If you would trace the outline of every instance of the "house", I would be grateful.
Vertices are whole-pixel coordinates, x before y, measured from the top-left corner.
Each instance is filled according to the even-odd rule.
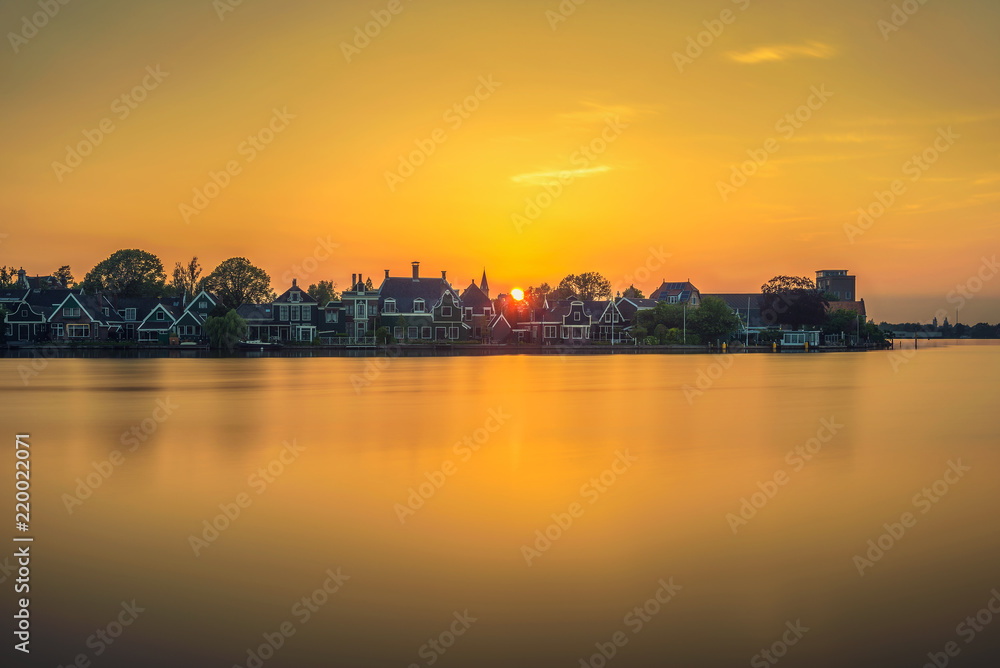
[[[821,292],[832,294],[837,300],[849,302],[856,300],[857,296],[856,283],[856,277],[848,274],[848,270],[820,270],[816,272],[816,287]]]
[[[623,320],[623,330],[630,333],[632,325],[635,321],[635,315],[640,311],[654,308],[659,303],[655,300],[646,298],[640,298],[629,296],[617,297],[615,301],[617,308]]]
[[[236,310],[237,314],[247,323],[247,341],[268,342],[279,339],[279,331],[274,322],[271,304],[241,304]]]
[[[324,305],[319,305],[318,336],[324,343],[330,344],[339,340],[346,343],[348,332],[348,327],[345,304],[343,299],[329,301]],[[375,292],[375,307],[377,311],[377,292]]]
[[[784,331],[781,346],[786,347],[795,348],[800,347],[805,348],[818,346],[820,342],[820,338],[822,334],[818,329],[813,331]]]
[[[699,291],[689,280],[684,282],[668,282],[664,281],[659,287],[650,294],[650,299],[659,302],[665,302],[673,304],[686,304],[690,306],[696,306],[700,304],[701,300],[701,296]]]
[[[175,325],[177,321],[183,314],[183,306],[180,298],[158,299],[155,304],[148,312],[143,319],[135,328],[137,341],[141,343],[153,343],[168,344],[171,334],[177,334]]]
[[[583,301],[575,299],[561,300],[549,307],[547,298],[544,303],[545,308],[535,310],[531,321],[527,323],[532,341],[545,345],[568,344],[581,344],[589,342],[592,324],[591,310],[587,310]]]
[[[502,312],[491,317],[486,327],[487,336],[491,342],[500,344],[508,342],[512,338],[513,328]]]
[[[111,331],[111,339],[116,337],[120,340],[133,341],[139,340],[138,326],[146,320],[152,310],[160,303],[160,299],[153,297],[120,297],[116,295],[112,295],[105,298],[109,310],[107,315]]]
[[[52,276],[41,276],[37,275],[32,277],[27,275],[24,269],[20,268],[17,274],[17,279],[16,283],[17,287],[29,290],[40,289],[54,289],[67,288],[59,280]]]
[[[595,341],[611,341],[618,342],[623,340],[623,331],[628,322],[623,316],[615,300],[608,300],[588,301],[584,302],[584,311],[591,316],[591,323],[590,340]]]
[[[271,306],[273,325],[277,330],[277,338],[282,341],[311,342],[316,338],[318,327],[318,304],[315,298],[297,286],[297,279],[293,278],[291,287],[275,299]]]
[[[38,295],[47,302],[54,298],[44,294],[50,292],[65,293],[65,297],[53,307],[47,319],[48,338],[53,341],[95,341],[107,339],[109,324],[104,312],[104,300],[96,296],[84,294],[77,290],[49,290],[39,289]],[[36,294],[33,290],[29,298]]]
[[[329,331],[336,333],[342,330],[352,341],[357,342],[367,338],[373,338],[375,331],[379,325],[380,301],[380,290],[369,289],[361,273],[352,274],[352,284],[350,289],[345,291],[341,295],[341,308],[326,312],[324,317],[333,319],[324,323],[324,332]],[[343,327],[338,326],[340,318],[343,318]],[[384,322],[380,324],[391,328],[391,325]],[[389,276],[388,269],[386,271],[386,280]],[[327,325],[336,325],[331,328]]]
[[[462,311],[462,321],[469,325],[471,337],[476,340],[483,340],[489,332],[489,326],[493,318],[493,304],[488,295],[488,287],[485,270],[481,282],[477,287],[474,278],[460,296]]]
[[[6,337],[8,344],[22,345],[45,340],[47,336],[47,318],[41,307],[34,307],[24,302],[4,306],[10,311],[6,317]]]
[[[413,262],[411,277],[391,277],[388,269],[379,290],[379,308],[382,326],[387,327],[396,340],[467,340],[471,326],[462,322],[461,301],[458,294],[447,281],[446,272],[442,271],[441,278],[420,277],[419,262]]]
[[[832,312],[838,310],[845,310],[857,312],[860,317],[861,315],[862,320],[866,319],[866,309],[864,300],[862,299],[858,301],[830,301],[828,305],[827,312]]]
[[[202,289],[184,308],[183,314],[174,323],[181,342],[188,341],[200,342],[204,340],[207,334],[204,330],[205,321],[218,302],[218,298]]]

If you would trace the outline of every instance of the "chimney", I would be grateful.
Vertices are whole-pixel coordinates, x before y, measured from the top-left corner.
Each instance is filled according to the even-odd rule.
[[[358,287],[359,291],[364,289],[364,282],[362,274],[359,271],[358,276]]]
[[[385,269],[385,278],[388,279],[389,277],[389,269]]]
[[[292,280],[292,287],[296,287],[297,285],[297,280],[298,279],[294,278]]]
[[[353,274],[352,273],[352,277],[351,290],[355,290],[357,285],[357,273]]]
[[[419,261],[413,261],[412,264],[412,278],[415,280],[419,279]]]
[[[447,280],[446,277],[446,270],[442,270],[441,274],[443,280]]]

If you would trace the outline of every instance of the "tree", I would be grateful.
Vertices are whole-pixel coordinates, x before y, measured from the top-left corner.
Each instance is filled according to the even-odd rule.
[[[716,297],[707,296],[702,299],[701,304],[688,315],[688,328],[693,331],[704,341],[708,342],[718,340],[728,341],[731,336],[741,328],[741,322],[733,310],[723,300]]]
[[[822,328],[823,334],[852,334],[856,333],[859,327],[859,322],[860,316],[857,312],[846,309],[837,309],[828,313]]]
[[[574,296],[581,300],[586,301],[611,298],[612,292],[610,281],[597,272],[588,272],[578,275],[567,275],[553,292],[556,300],[565,299]]]
[[[106,291],[124,297],[149,297],[162,296],[164,292],[166,277],[162,263],[156,255],[137,249],[128,249],[114,252],[106,259],[97,264],[86,276],[80,285],[89,295],[101,291]]]
[[[654,332],[657,325],[662,324],[668,329],[684,327],[685,318],[684,307],[679,304],[670,304],[666,302],[659,302],[654,308],[637,311],[633,317],[635,324],[641,326],[648,332]],[[691,309],[693,315],[694,309]]]
[[[205,287],[217,295],[222,303],[231,308],[235,308],[242,304],[267,302],[273,298],[270,277],[266,272],[242,257],[234,257],[221,262],[205,280]]]
[[[370,291],[374,290],[373,282],[372,281],[370,276],[366,279],[365,284],[365,290]]]
[[[72,287],[75,282],[75,280],[73,276],[69,265],[63,265],[53,273],[53,277],[63,286],[67,288]]]
[[[179,262],[175,263],[175,267],[173,271],[171,286],[172,286],[176,296],[188,296],[193,298],[199,289],[199,279],[202,273],[202,268],[195,255],[186,266]]]
[[[311,284],[307,291],[309,295],[316,299],[320,306],[324,306],[330,301],[340,299],[336,289],[336,284],[331,281],[325,281],[321,280],[316,284]]]
[[[645,298],[643,292],[632,284],[622,293],[622,297],[626,298],[641,299]]]
[[[212,346],[219,349],[224,349],[231,352],[237,344],[247,334],[247,322],[234,310],[230,310],[223,316],[209,316],[205,321],[204,328],[210,340]]]
[[[776,276],[762,286],[762,294],[759,300],[762,320],[768,325],[777,324],[795,327],[806,325],[819,325],[825,321],[828,301],[816,288],[812,280],[806,277],[786,276]]]
[[[2,266],[0,269],[0,288],[9,288],[14,287],[18,277],[17,270],[13,267]]]
[[[551,294],[552,290],[547,282],[543,282],[540,286],[536,287],[530,286],[524,292],[524,299],[531,308],[541,308],[547,296]]]

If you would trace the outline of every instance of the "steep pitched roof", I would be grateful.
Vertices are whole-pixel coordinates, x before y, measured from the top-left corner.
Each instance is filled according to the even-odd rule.
[[[271,304],[243,304],[236,308],[237,314],[249,323],[268,322],[273,321],[271,308]]]
[[[461,299],[463,307],[472,307],[477,310],[486,307],[492,306],[492,302],[483,290],[477,286],[474,279],[467,288],[461,293]]]
[[[298,304],[315,304],[318,302],[306,291],[297,286],[297,281],[293,278],[293,285],[287,290],[274,300],[275,304],[283,303]],[[296,301],[292,301],[290,297],[293,293],[298,293],[299,297]]]
[[[866,317],[866,310],[863,298],[861,301],[830,301],[827,311],[830,312],[837,310],[844,310],[853,311],[859,314],[863,317]]]
[[[670,296],[677,296],[679,302],[684,302],[688,300],[693,292],[697,291],[696,287],[688,281],[682,282],[670,282],[664,281],[659,287],[650,294],[650,298],[659,301],[664,301]]]

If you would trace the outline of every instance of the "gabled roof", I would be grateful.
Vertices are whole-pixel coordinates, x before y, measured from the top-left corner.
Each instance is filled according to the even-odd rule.
[[[545,315],[545,322],[558,322],[556,323],[578,326],[589,325],[592,319],[590,312],[586,309],[586,303],[579,300],[560,300],[555,305],[550,307]],[[586,317],[586,321],[583,316],[578,323],[573,319],[568,321],[564,320],[575,311]]]
[[[637,310],[641,310],[654,308],[658,303],[655,299],[645,298],[623,297],[616,301],[620,309],[622,302],[626,302],[632,305]]]
[[[692,293],[699,290],[693,284],[688,281],[682,282],[670,282],[664,281],[659,287],[650,294],[650,299],[658,301],[664,301],[670,296],[677,296],[679,302],[683,302],[688,301]]]
[[[388,277],[383,280],[379,290],[379,299],[380,305],[384,304],[385,299],[395,299],[397,313],[413,313],[413,304],[416,299],[423,299],[425,306],[425,311],[430,312],[435,306],[439,304],[444,294],[450,292],[458,303],[459,296],[444,278],[437,278],[423,277],[414,279],[409,277]]]
[[[275,304],[283,303],[298,304],[315,304],[317,303],[316,299],[309,295],[307,291],[298,287],[295,279],[293,279],[293,285],[287,290],[274,300]],[[290,295],[294,293],[300,293],[300,298],[296,301],[291,301]]]
[[[463,307],[472,307],[478,310],[483,308],[492,306],[492,302],[482,289],[476,285],[474,279],[467,288],[461,293],[461,299]]]
[[[8,303],[21,301],[25,298],[29,291],[25,288],[21,287],[9,288],[0,289],[0,304],[4,303]]]
[[[178,300],[170,299],[166,300],[162,300],[153,308],[147,313],[145,317],[139,325],[137,329],[147,330],[168,329],[174,325],[183,311]],[[166,317],[162,321],[153,317],[156,313],[161,311],[166,313]]]
[[[48,320],[50,321],[57,316],[62,308],[69,303],[74,303],[80,308],[82,313],[86,314],[90,320],[99,324],[107,324],[107,320],[103,314],[103,307],[101,301],[95,296],[89,295],[85,295],[78,291],[74,290],[60,290],[66,294],[64,299],[57,304],[51,306],[47,306],[48,300],[39,305],[44,309],[51,309],[48,314]],[[57,292],[52,290],[40,290],[38,294],[40,295],[47,292]]]

